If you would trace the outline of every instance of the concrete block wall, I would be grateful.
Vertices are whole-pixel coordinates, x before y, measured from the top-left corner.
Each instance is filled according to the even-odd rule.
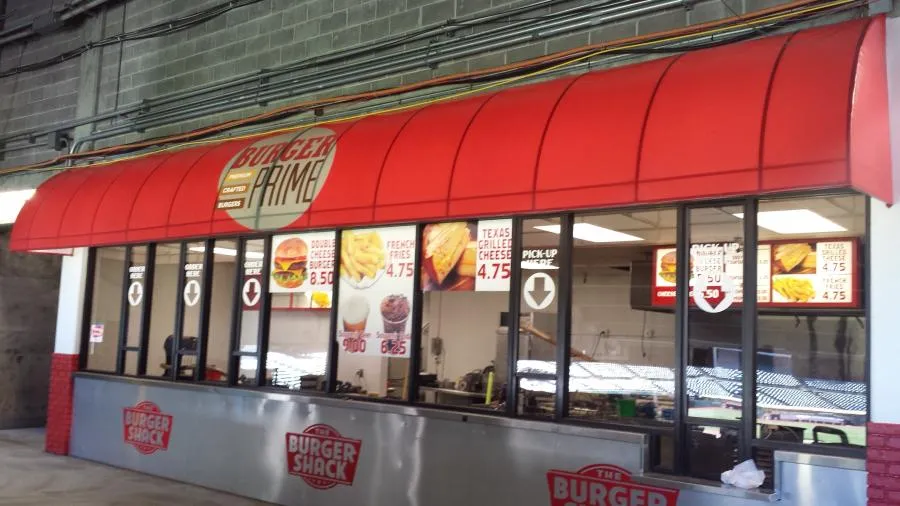
[[[339,49],[366,44],[462,16],[485,13],[530,3],[519,0],[266,0],[243,7],[179,33],[97,49],[100,53],[100,80],[96,99],[98,112],[110,111],[158,96],[313,57],[322,56]],[[587,44],[687,26],[783,4],[788,0],[702,0],[649,16],[596,27],[429,68],[423,60],[421,69],[317,93],[324,96],[382,88],[415,82],[445,74],[475,70],[518,61]],[[52,125],[74,115],[79,65],[76,59],[53,69],[0,79],[0,133]],[[103,36],[114,35],[222,3],[216,0],[186,2],[177,0],[129,0],[111,4],[103,15]],[[97,145],[109,145],[188,130],[247,115],[308,97],[298,96],[290,100],[197,119],[103,141]],[[81,43],[84,38],[76,25],[62,33],[47,35],[27,43],[24,61],[37,57],[31,49],[40,47],[42,57]],[[0,167],[18,165],[53,155],[40,145],[0,160]],[[7,0],[7,11],[24,18],[35,14],[32,0]],[[590,3],[584,0],[568,0],[521,16],[537,16]],[[3,48],[0,69],[15,64],[22,43]]]

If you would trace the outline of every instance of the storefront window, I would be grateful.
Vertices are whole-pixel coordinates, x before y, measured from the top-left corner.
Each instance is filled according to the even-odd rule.
[[[239,354],[238,369],[236,376],[238,384],[247,385],[255,384],[258,362],[255,355],[258,349],[259,317],[263,298],[262,289],[262,277],[265,271],[263,263],[264,257],[265,241],[261,239],[245,240],[243,257],[241,262],[244,270],[242,280],[242,299],[241,308],[238,314],[238,345],[235,353]]]
[[[229,347],[234,303],[234,287],[237,264],[237,241],[231,240],[219,240],[214,242],[213,254],[211,299],[209,309],[208,331],[205,337],[206,357],[205,380],[210,381],[226,381],[229,367]]]
[[[518,412],[523,415],[538,417],[553,417],[556,395],[558,328],[558,287],[560,263],[559,258],[561,223],[560,218],[524,219],[522,229],[520,308],[517,372]]]
[[[145,375],[154,377],[167,376],[171,366],[176,316],[176,303],[181,298],[181,294],[177,293],[181,266],[179,263],[181,247],[179,243],[156,244],[154,275],[152,290],[148,295],[152,297],[149,338],[146,352],[147,360]]]
[[[126,346],[124,370],[125,375],[136,375],[140,349],[145,297],[145,282],[147,274],[147,246],[133,246],[131,250],[131,257],[128,272],[128,286],[125,301],[127,305],[127,320],[125,340]]]
[[[417,227],[413,226],[391,227],[347,230],[342,233],[340,259],[340,281],[336,336],[338,347],[338,378],[337,391],[344,394],[401,399],[406,398],[411,350],[410,334],[415,274],[415,263]]]
[[[420,377],[419,401],[427,403],[493,409],[500,409],[504,406],[508,349],[508,329],[501,324],[504,314],[508,313],[511,264],[512,219],[429,224],[422,232],[421,269],[421,288],[423,292],[422,347],[424,352],[422,358],[423,371]],[[498,377],[498,366],[502,362],[503,377]]]
[[[272,373],[272,386],[300,390],[324,390],[329,339],[334,277],[335,232],[310,232],[275,236],[272,241],[269,287],[271,302],[267,367]]]
[[[769,303],[759,303],[757,366],[758,435],[761,439],[848,447],[865,445],[865,426],[868,409],[866,397],[866,346],[863,286],[865,221],[865,197],[848,195],[820,198],[764,201],[760,203],[757,217],[760,242],[769,246],[772,284],[759,287],[767,292]]]
[[[126,247],[121,247],[97,248],[95,258],[93,288],[93,297],[91,309],[90,333],[87,351],[87,369],[96,371],[115,372],[117,355],[119,347],[118,339],[121,317]]]
[[[674,209],[577,216],[573,228],[573,271],[571,341],[573,351],[569,382],[570,416],[596,420],[635,423],[671,422],[673,417],[675,346],[674,291],[674,250],[677,215]]]
[[[198,365],[198,353],[202,342],[201,327],[202,307],[206,296],[203,292],[205,273],[205,242],[191,242],[186,244],[185,260],[182,267],[183,285],[181,296],[183,305],[182,328],[175,357],[177,372],[176,378],[182,380],[190,380],[194,378]]]

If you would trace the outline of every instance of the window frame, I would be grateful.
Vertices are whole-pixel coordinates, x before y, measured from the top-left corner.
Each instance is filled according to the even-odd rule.
[[[508,306],[510,322],[517,322],[521,314],[522,269],[521,264],[524,220],[558,217],[560,224],[556,391],[552,422],[641,433],[652,437],[666,435],[674,439],[673,475],[685,475],[689,441],[688,426],[700,423],[738,428],[740,459],[752,458],[755,450],[761,448],[857,458],[865,457],[866,449],[763,440],[756,437],[756,353],[742,353],[742,420],[727,422],[687,416],[686,366],[688,357],[688,295],[690,244],[690,209],[727,205],[743,207],[744,276],[741,324],[741,348],[757,350],[759,308],[756,300],[757,214],[761,200],[813,198],[853,195],[865,198],[865,231],[860,238],[862,286],[860,290],[862,309],[764,309],[763,314],[817,314],[865,316],[865,345],[866,422],[871,420],[870,302],[871,270],[871,198],[851,190],[823,192],[810,191],[676,203],[564,211],[560,212],[477,217],[481,220],[511,218],[512,222],[510,289]],[[675,324],[673,424],[665,426],[576,419],[569,416],[569,371],[571,342],[574,229],[576,216],[592,213],[608,213],[673,208],[676,213],[676,300],[673,309]],[[128,352],[138,352],[137,378],[157,382],[175,381],[176,373],[166,378],[146,377],[150,319],[152,311],[157,243],[180,244],[178,287],[183,291],[185,254],[188,242],[204,242],[205,248],[199,330],[209,329],[212,279],[215,266],[213,249],[217,240],[235,240],[237,250],[228,345],[229,365],[226,386],[230,388],[271,390],[291,395],[313,396],[336,396],[338,343],[335,339],[340,283],[334,282],[329,320],[329,343],[326,361],[325,392],[289,389],[267,386],[265,356],[268,350],[271,296],[268,292],[271,266],[271,244],[275,231],[201,238],[90,247],[88,251],[78,364],[80,370],[100,375],[124,375],[124,358]],[[123,245],[127,249],[123,281],[122,322],[128,314],[127,295],[128,272],[134,247],[147,246],[139,346],[127,347],[125,324],[119,323],[115,372],[87,370],[87,361],[98,249]],[[355,399],[364,402],[406,405],[500,417],[534,419],[518,413],[518,325],[508,326],[507,366],[511,377],[506,386],[507,405],[503,411],[419,403],[418,397],[422,339],[423,295],[421,288],[421,263],[422,231],[431,221],[391,223],[383,226],[416,225],[416,242],[409,375],[405,400],[373,398]],[[247,241],[262,240],[264,247],[256,352],[240,352],[243,270]],[[237,385],[240,359],[249,355],[257,359],[256,377],[252,385]],[[205,379],[206,336],[198,336],[198,363],[193,382],[222,386]],[[307,231],[326,231],[335,233],[335,269],[339,269],[342,231],[373,227],[369,226],[312,228]],[[176,323],[181,323],[185,303],[182,296],[176,297]],[[176,325],[174,351],[176,358],[183,325]]]

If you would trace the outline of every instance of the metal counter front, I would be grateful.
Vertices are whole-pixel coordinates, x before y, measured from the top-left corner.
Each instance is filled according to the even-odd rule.
[[[593,505],[626,506],[739,506],[774,501],[775,495],[655,476],[642,476],[648,445],[647,437],[640,434],[402,406],[200,385],[164,383],[81,373],[76,376],[71,451],[74,456],[284,505],[320,506],[339,504],[434,506],[484,505],[499,506],[570,506]],[[804,467],[782,472],[781,503],[806,505],[804,488],[820,481],[823,469],[833,481],[836,473],[845,473],[855,484],[858,471],[801,462],[791,464]],[[817,501],[816,506],[865,504],[865,474],[862,470],[862,489],[853,488],[836,503]]]

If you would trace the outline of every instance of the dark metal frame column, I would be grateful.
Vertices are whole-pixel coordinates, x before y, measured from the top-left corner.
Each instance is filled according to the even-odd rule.
[[[94,290],[94,281],[96,268],[97,248],[90,248],[87,254],[85,274],[86,278],[85,287],[85,293],[81,310],[82,316],[81,322],[80,335],[81,339],[79,349],[78,366],[79,370],[84,370],[87,366],[87,360],[89,348],[89,342]]]
[[[233,281],[233,295],[231,311],[232,320],[230,328],[227,378],[227,384],[230,386],[236,385],[237,381],[240,363],[240,357],[238,353],[240,346],[240,340],[241,322],[243,313],[242,296],[242,290],[244,281],[245,265],[245,244],[248,239],[238,239],[236,246],[236,256],[237,262],[235,274]]]
[[[569,378],[569,367],[571,360],[571,307],[572,281],[572,260],[574,215],[567,214],[560,217],[559,270],[557,292],[557,345],[556,350],[557,372],[554,417],[557,421],[567,417],[569,409],[569,394],[568,390]]]
[[[332,291],[332,303],[329,316],[329,342],[327,354],[326,384],[325,393],[335,393],[337,384],[339,347],[338,342],[338,304],[340,293],[340,284],[341,274],[340,269],[341,261],[342,239],[342,230],[335,230],[335,243],[334,264],[333,268],[334,276]]]
[[[144,282],[144,297],[142,309],[139,347],[138,354],[137,375],[140,376],[146,375],[148,352],[150,336],[150,327],[152,311],[153,291],[155,277],[156,257],[156,244],[150,244],[147,248],[147,253],[146,268]]]
[[[509,298],[507,360],[506,411],[507,416],[516,416],[518,407],[518,391],[517,366],[519,350],[521,301],[523,288],[522,283],[521,261],[523,240],[522,235],[523,217],[512,218],[510,291]]]
[[[744,203],[743,236],[743,290],[742,317],[742,414],[740,430],[739,449],[741,461],[752,458],[753,439],[755,435],[756,409],[757,329],[757,277],[758,237],[757,220],[758,200],[749,199]]]
[[[170,355],[170,364],[169,379],[173,381],[177,380],[179,374],[180,350],[180,344],[183,332],[184,314],[185,309],[184,304],[184,292],[186,284],[186,273],[185,269],[187,254],[187,242],[181,242],[179,249],[179,258],[177,266],[176,304],[175,321],[175,327],[173,335],[172,348]]]
[[[201,288],[201,294],[196,356],[197,356],[194,372],[194,381],[204,381],[206,378],[206,369],[208,350],[207,341],[210,326],[209,321],[212,296],[212,290],[214,270],[215,266],[214,261],[214,250],[215,240],[209,239],[204,242],[204,255],[202,271],[203,277]]]
[[[406,397],[407,403],[415,403],[418,399],[418,390],[422,357],[422,338],[423,302],[424,296],[421,285],[421,278],[422,238],[424,226],[420,224],[415,227],[416,232],[413,283],[413,315],[409,351],[410,355]]]
[[[130,280],[130,268],[132,261],[132,246],[126,246],[125,251],[122,282],[122,290],[120,298],[120,322],[118,331],[116,352],[115,375],[121,375],[124,373],[125,361],[127,350],[127,332],[131,309],[129,296]],[[91,278],[90,283],[94,282]]]
[[[266,362],[269,344],[270,313],[271,307],[271,297],[269,293],[270,275],[272,257],[271,259],[272,236],[268,235],[264,237],[263,265],[261,271],[261,289],[259,313],[259,323],[257,339],[257,369],[256,386],[266,386]]]
[[[686,370],[688,358],[688,324],[689,320],[688,313],[689,306],[688,302],[690,275],[690,234],[689,211],[686,205],[680,205],[677,209],[676,264],[676,294],[675,313],[676,329],[675,336],[674,399],[675,403],[673,416],[674,430],[674,443],[675,451],[673,467],[676,474],[684,474],[687,469],[687,457],[689,444],[686,425],[688,403],[686,385]]]

